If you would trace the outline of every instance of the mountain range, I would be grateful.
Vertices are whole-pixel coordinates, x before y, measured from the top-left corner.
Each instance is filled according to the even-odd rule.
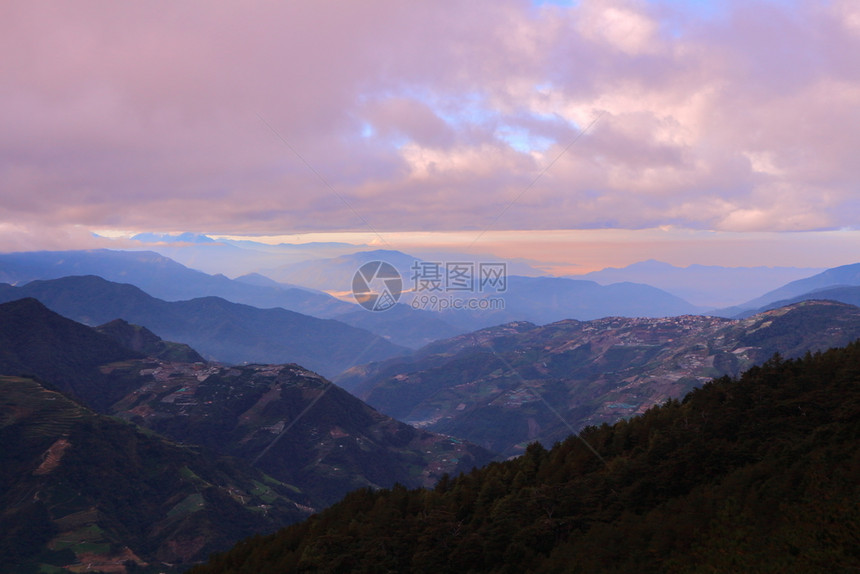
[[[0,374],[29,377],[43,381],[51,381],[63,392],[101,411],[131,389],[118,387],[107,380],[99,370],[100,365],[111,362],[144,357],[141,353],[124,347],[118,342],[105,334],[47,311],[41,303],[31,297],[0,305]]]
[[[449,310],[441,315],[448,323],[459,324],[463,316],[471,316],[472,321],[484,327],[512,321],[527,321],[544,324],[566,319],[587,320],[611,316],[646,317],[659,317],[695,313],[702,309],[664,291],[648,285],[626,282],[616,283],[604,286],[592,281],[555,277],[533,277],[511,276],[508,280],[507,292],[503,294],[504,309],[483,311]],[[496,297],[499,295],[491,294],[487,297]]]
[[[221,274],[212,275],[189,268],[152,251],[127,251],[99,249],[95,250],[25,252],[0,254],[0,282],[20,285],[35,280],[57,279],[68,276],[95,275],[110,281],[133,284],[150,295],[168,301],[179,301],[208,296],[220,297],[229,301],[265,308],[279,307],[321,317],[328,317],[353,310],[354,306],[336,299],[322,292],[274,282],[262,284],[249,280],[232,280]]]
[[[279,574],[283,572],[531,572],[612,573],[795,572],[818,574],[860,571],[858,528],[860,521],[860,450],[856,449],[860,428],[860,344],[788,361],[776,358],[733,379],[726,377],[706,383],[680,400],[668,401],[628,420],[586,429],[548,450],[534,443],[519,457],[455,477],[444,477],[433,490],[408,490],[399,486],[381,491],[359,490],[312,518],[271,535],[250,539],[192,569],[190,574]]]
[[[696,312],[702,309],[660,289],[639,283],[621,282],[605,286],[594,281],[568,278],[506,275],[507,285],[503,292],[473,290],[461,291],[416,291],[421,272],[413,267],[421,263],[422,259],[394,250],[376,250],[343,255],[336,258],[306,261],[266,272],[273,278],[309,287],[337,292],[349,292],[353,275],[360,266],[370,261],[384,261],[392,265],[400,274],[404,287],[402,303],[417,309],[435,311],[439,320],[461,332],[465,332],[514,320],[526,320],[542,324],[569,318],[584,320],[613,315],[640,316],[662,316]],[[480,299],[493,298],[501,300],[502,304],[491,310],[443,309],[424,300],[428,298]]]
[[[740,304],[792,281],[805,278],[822,271],[822,269],[789,267],[731,267],[695,264],[681,267],[654,260],[648,260],[635,263],[622,268],[607,267],[601,270],[573,276],[569,278],[592,280],[604,285],[620,282],[630,282],[647,284],[666,291],[698,306],[711,309]]]
[[[0,254],[0,281],[19,286],[37,280],[59,279],[67,276],[94,275],[115,282],[132,284],[154,297],[171,302],[206,297],[219,297],[229,301],[266,309],[279,307],[320,318],[336,319],[358,328],[369,330],[395,344],[411,348],[418,348],[435,339],[447,337],[470,330],[451,326],[435,314],[414,310],[406,306],[401,307],[398,313],[371,313],[355,304],[340,300],[314,289],[281,283],[258,273],[248,273],[232,279],[219,274],[212,275],[186,267],[160,254],[149,251],[124,251],[101,249],[82,251],[36,252]],[[348,284],[359,265],[343,270],[343,278]],[[210,245],[198,238],[195,244]]]
[[[770,303],[757,310],[741,312],[737,317],[743,317],[767,310],[801,301],[816,299],[836,301],[852,305],[860,306],[860,286],[844,286],[840,287],[826,287],[786,299]]]
[[[175,563],[198,560],[240,536],[271,529],[307,516],[306,496],[246,465],[206,452],[184,447],[98,413],[85,404],[102,411],[137,386],[107,379],[102,364],[133,364],[145,355],[121,345],[111,336],[59,316],[32,298],[0,304],[0,397],[0,421],[2,505],[0,562],[6,567],[22,562],[34,561],[58,566],[84,562],[106,568],[127,562],[140,564],[154,560]],[[117,324],[107,330],[117,332]]]
[[[384,313],[370,313],[326,295],[280,284],[259,273],[230,279],[197,272],[155,254],[72,252],[66,261],[54,253],[0,262],[0,274],[18,285],[0,284],[0,334],[0,431],[4,445],[21,442],[2,454],[4,498],[0,562],[28,564],[21,571],[92,565],[117,571],[154,568],[156,563],[188,564],[245,536],[295,522],[361,488],[427,487],[502,456],[523,455],[535,439],[549,445],[582,428],[636,416],[725,374],[733,376],[779,352],[786,358],[847,343],[860,336],[860,309],[845,303],[860,303],[860,287],[849,286],[857,269],[847,265],[767,294],[770,298],[796,293],[792,298],[767,302],[762,313],[740,319],[681,314],[694,307],[662,290],[645,285],[540,277],[509,276],[504,308],[491,312],[417,310],[403,303]],[[101,266],[103,271],[144,282],[147,269],[160,276],[150,282],[187,281],[187,293],[228,285],[232,295],[297,290],[350,309],[331,307],[344,321],[317,318],[281,308],[262,309],[212,296],[172,302],[156,298],[137,287],[87,275],[28,281],[33,276]],[[408,340],[415,353],[347,322]],[[98,482],[95,472],[107,475],[106,491],[83,487],[84,481]],[[527,318],[461,335],[473,325],[494,325],[514,317]],[[356,398],[316,373],[333,376],[346,369],[336,380],[360,398]],[[138,488],[122,469],[147,477]],[[141,491],[152,500],[130,511]],[[106,459],[113,448],[120,453],[110,465]],[[583,318],[552,322],[559,315]]]
[[[516,322],[433,343],[412,355],[351,369],[335,381],[381,411],[418,427],[460,437],[506,455],[521,454],[528,443],[538,440],[548,445],[585,426],[611,422],[640,413],[671,398],[677,398],[717,376],[735,375],[777,353],[790,357],[846,344],[860,337],[860,307],[829,301],[807,301],[768,311],[743,320],[691,315],[665,318],[629,318],[615,317],[585,321],[571,320],[540,326],[525,322]]]
[[[313,259],[334,257],[353,252],[357,249],[369,249],[368,246],[336,242],[313,242],[292,244],[288,243],[272,244],[246,239],[213,238],[206,235],[186,232],[180,234],[142,233],[135,235],[131,238],[131,247],[127,241],[124,247],[132,250],[153,251],[190,267],[212,274],[222,273],[231,276],[238,276]]]
[[[514,320],[527,320],[542,324],[572,317],[583,320],[612,315],[659,316],[697,312],[701,309],[663,291],[647,285],[624,283],[602,286],[592,281],[559,278],[512,276],[508,278],[508,289],[503,293],[427,293],[446,297],[479,299],[492,296],[503,301],[503,307],[492,311],[446,310],[416,301],[413,297],[424,293],[412,293],[412,265],[419,259],[398,251],[380,250],[347,254],[333,259],[315,260],[293,265],[290,277],[303,286],[280,283],[265,275],[250,273],[233,279],[190,269],[157,253],[141,251],[116,251],[103,249],[88,251],[37,252],[0,254],[0,280],[19,286],[35,280],[56,279],[72,275],[95,275],[114,282],[133,284],[151,296],[173,302],[212,296],[261,308],[283,308],[322,318],[332,318],[372,332],[397,345],[417,349],[431,341]],[[398,268],[406,291],[395,313],[372,313],[314,288],[349,294],[354,273],[364,262],[384,260]],[[198,350],[206,352],[205,345],[194,343]]]
[[[4,504],[0,522],[3,532],[0,560],[4,565],[22,563],[35,569],[91,563],[109,571],[155,562],[188,563],[245,535],[281,527],[333,502],[355,487],[387,487],[397,482],[412,486],[431,486],[444,473],[456,473],[490,461],[493,454],[463,441],[415,429],[377,412],[318,375],[295,365],[227,366],[202,362],[180,362],[176,359],[199,358],[186,346],[166,343],[140,327],[116,321],[94,329],[62,317],[30,297],[0,305],[0,397],[0,436],[5,447],[0,455]],[[166,359],[142,353],[146,349],[168,354]]]
[[[295,364],[224,365],[199,361],[200,356],[186,345],[165,342],[144,328],[118,320],[92,328],[56,314],[34,298],[27,298],[0,304],[0,374],[34,377],[101,413],[115,415],[184,443],[202,445],[216,451],[277,467],[276,473],[314,492],[313,502],[318,506],[329,503],[353,487],[385,483],[432,484],[429,466],[456,467],[460,459],[489,461],[490,453],[414,429],[384,416],[320,376]],[[337,471],[321,470],[338,464],[323,462],[349,456]],[[291,426],[288,440],[273,430]]]
[[[187,343],[211,360],[236,363],[249,362],[278,363],[296,362],[327,376],[332,376],[353,365],[402,353],[407,351],[367,331],[336,321],[316,318],[280,308],[263,309],[230,302],[218,297],[207,297],[169,302],[154,298],[133,285],[114,283],[95,276],[74,276],[54,280],[34,281],[20,287],[0,284],[0,302],[27,297],[36,298],[53,310],[69,318],[93,326],[119,318],[147,328],[162,338]]]
[[[824,290],[853,286],[860,286],[860,263],[831,268],[815,275],[788,283],[740,305],[722,311],[722,315],[734,314],[738,315],[747,314],[751,311],[767,308],[783,301],[796,301],[814,298],[828,298],[822,294]]]
[[[401,345],[417,349],[428,341],[415,335],[416,330],[449,336],[512,320],[526,320],[543,323],[571,318],[582,320],[614,315],[653,316],[703,312],[730,318],[823,288],[860,285],[857,263],[815,273],[819,269],[783,267],[738,268],[698,265],[680,267],[652,260],[565,278],[520,276],[507,271],[516,289],[503,294],[506,313],[494,317],[462,311],[410,315],[414,328],[401,329],[402,321],[383,320],[375,314],[355,312],[362,310],[348,297],[354,272],[366,261],[383,260],[391,263],[400,271],[406,291],[400,302],[407,306],[413,305],[413,264],[422,259],[394,250],[349,251],[347,244],[319,244],[316,252],[311,245],[268,245],[187,235],[183,236],[143,236],[154,246],[174,245],[172,253],[196,246],[220,246],[241,251],[260,250],[277,259],[279,253],[301,252],[301,260],[274,267],[256,267],[257,272],[246,272],[234,279],[189,268],[153,251],[92,250],[84,251],[26,252],[0,254],[0,280],[17,286],[36,279],[53,279],[71,275],[97,275],[112,281],[134,284],[152,296],[171,301],[213,296],[262,308],[280,307],[323,318],[334,318],[371,331]],[[185,262],[213,269],[202,254],[184,258]],[[581,295],[585,298],[577,306],[569,303]],[[602,289],[625,283],[632,284],[622,288]],[[328,253],[339,253],[336,257],[318,258]],[[341,300],[322,291],[339,293]]]

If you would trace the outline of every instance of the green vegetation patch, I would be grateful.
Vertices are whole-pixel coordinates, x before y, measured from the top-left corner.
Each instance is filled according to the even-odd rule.
[[[54,522],[61,531],[72,531],[96,523],[99,517],[98,509],[94,508],[91,508],[81,511],[69,514],[54,520]]]
[[[187,466],[183,466],[179,471],[180,475],[184,478],[196,482],[205,482]]]
[[[61,533],[50,543],[49,547],[53,550],[59,550],[70,549],[77,553],[85,552],[106,553],[110,550],[110,545],[104,541],[104,532],[97,524],[91,524],[74,530]],[[102,550],[90,550],[91,546],[99,548],[106,547]]]
[[[282,482],[272,477],[267,474],[263,474],[263,480],[267,483],[272,485],[286,488],[298,494],[302,492],[299,488],[293,485]]]
[[[252,494],[269,504],[282,497],[277,494],[268,486],[256,480],[252,480],[255,487],[252,491]]]
[[[168,517],[172,518],[196,512],[200,510],[205,506],[205,502],[201,493],[195,493],[188,496],[168,511]]]

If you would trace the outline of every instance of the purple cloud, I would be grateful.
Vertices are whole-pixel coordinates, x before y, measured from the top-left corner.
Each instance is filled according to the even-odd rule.
[[[348,230],[366,231],[362,218],[379,231],[483,229],[555,159],[555,165],[494,224],[499,229],[647,228],[664,225],[733,231],[830,229],[856,225],[860,166],[854,157],[860,144],[860,11],[853,2],[731,2],[717,15],[704,16],[674,3],[584,0],[575,6],[533,5],[529,0],[494,2],[230,3],[5,3],[0,16],[0,223],[20,229],[95,228],[245,234]],[[563,150],[600,113],[600,122],[562,155]]]

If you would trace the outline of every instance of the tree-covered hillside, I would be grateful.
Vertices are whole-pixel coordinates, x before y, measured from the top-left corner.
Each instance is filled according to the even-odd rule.
[[[734,380],[724,377],[627,421],[587,429],[548,450],[534,444],[522,457],[441,481],[434,490],[359,490],[318,515],[273,535],[249,539],[190,572],[194,574],[228,573],[339,572],[846,572],[860,568],[860,346],[856,344],[786,362],[777,356]]]
[[[177,571],[169,565],[187,564],[202,560],[214,550],[229,548],[234,541],[257,532],[265,532],[307,516],[306,498],[291,487],[239,461],[178,444],[95,412],[32,379],[0,375],[0,572],[15,573],[102,571],[117,572],[153,565],[154,572]]]

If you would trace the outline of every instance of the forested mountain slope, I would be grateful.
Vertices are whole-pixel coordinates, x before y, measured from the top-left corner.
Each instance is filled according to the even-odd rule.
[[[744,373],[738,381],[725,377],[627,421],[589,428],[548,450],[533,444],[522,457],[441,481],[434,490],[359,490],[324,512],[274,535],[254,538],[192,570],[192,574],[314,572],[849,572],[860,568],[860,343],[786,362],[777,357]]]

